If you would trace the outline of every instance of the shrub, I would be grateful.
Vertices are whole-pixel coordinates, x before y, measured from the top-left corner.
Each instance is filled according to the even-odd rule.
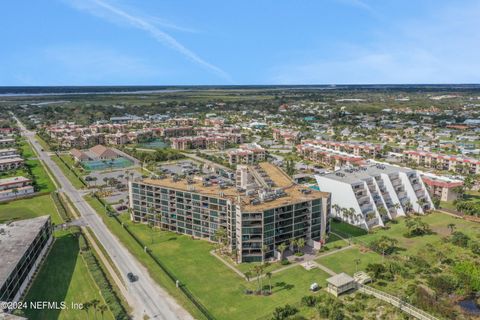
[[[289,265],[290,263],[288,259],[282,259],[281,261],[281,265]]]
[[[453,232],[451,237],[450,240],[453,244],[461,247],[466,248],[470,239],[468,236],[463,233],[459,231],[454,231],[456,232]]]
[[[302,305],[304,305],[308,307],[314,307],[318,302],[318,297],[312,296],[304,296],[301,300]]]
[[[288,304],[283,307],[278,307],[274,310],[272,319],[275,320],[283,320],[288,318],[294,315],[298,312],[298,309]]]

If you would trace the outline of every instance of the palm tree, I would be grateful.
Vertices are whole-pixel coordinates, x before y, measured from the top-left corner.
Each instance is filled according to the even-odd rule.
[[[297,245],[297,246],[300,252],[303,248],[304,248],[306,243],[305,244],[305,240],[304,238],[300,238],[296,241]]]
[[[291,238],[293,239],[290,239],[290,244],[294,253],[298,252],[296,251],[297,247],[297,240],[295,238]]]
[[[83,311],[84,309],[87,314],[87,319],[89,319],[89,310],[91,306],[91,302],[87,301],[89,302],[85,302],[81,305],[83,305]]]
[[[357,258],[355,260],[354,258],[355,268],[355,274],[358,270],[358,265],[360,264],[361,260]]]
[[[18,188],[13,188],[12,191],[13,195],[14,193],[14,198],[16,198],[19,192]]]
[[[98,306],[98,309],[101,314],[102,320],[104,319],[104,311],[105,313],[108,309],[106,305],[102,304],[103,305]]]
[[[263,266],[261,265],[255,265],[253,269],[256,275],[257,285],[257,291],[260,291],[261,293],[261,276],[263,272]]]
[[[261,252],[262,250],[262,264],[264,264],[265,260],[265,254],[268,250],[270,248],[266,245],[262,245]]]
[[[94,318],[96,319],[97,306],[99,305],[100,301],[97,299],[95,299],[91,301],[91,305],[93,306],[94,314]]]
[[[287,246],[284,242],[282,243],[281,244],[277,246],[277,248],[280,253],[280,260],[284,259],[283,258],[283,255],[286,249],[287,249]]]
[[[219,227],[215,232],[215,237],[219,245],[220,250],[222,253],[225,251],[223,250],[226,245],[227,233],[226,228],[222,227]]]
[[[339,213],[341,209],[339,205],[338,204],[334,204],[333,206],[332,204],[332,209],[334,209],[337,217],[338,215],[339,217]]]
[[[453,234],[454,231],[456,227],[457,226],[453,223],[448,224],[447,226],[449,229],[451,234]]]
[[[272,289],[271,282],[272,274],[271,272],[267,272],[266,275],[267,279],[268,277],[269,283],[269,291],[270,295],[272,293]]]
[[[251,275],[252,277],[252,272],[250,271],[248,271],[244,273],[244,275],[247,281],[250,281]]]

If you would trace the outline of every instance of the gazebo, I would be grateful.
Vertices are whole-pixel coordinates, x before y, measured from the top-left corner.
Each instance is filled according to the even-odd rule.
[[[328,286],[327,287],[327,291],[336,296],[338,296],[343,293],[353,289],[356,289],[357,287],[355,280],[352,277],[345,273],[341,273],[327,279]]]

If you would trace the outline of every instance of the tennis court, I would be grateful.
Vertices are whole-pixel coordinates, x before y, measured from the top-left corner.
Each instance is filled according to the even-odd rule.
[[[86,170],[93,171],[112,169],[124,168],[129,167],[133,165],[133,162],[128,159],[121,157],[119,158],[108,160],[100,160],[84,161],[83,160],[82,165]]]

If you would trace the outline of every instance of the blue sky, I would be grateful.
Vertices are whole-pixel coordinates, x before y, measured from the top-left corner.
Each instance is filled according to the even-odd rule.
[[[348,84],[371,83],[480,83],[480,1],[406,0],[199,0],[17,0],[2,2],[0,13],[0,85],[145,85],[234,84]]]

